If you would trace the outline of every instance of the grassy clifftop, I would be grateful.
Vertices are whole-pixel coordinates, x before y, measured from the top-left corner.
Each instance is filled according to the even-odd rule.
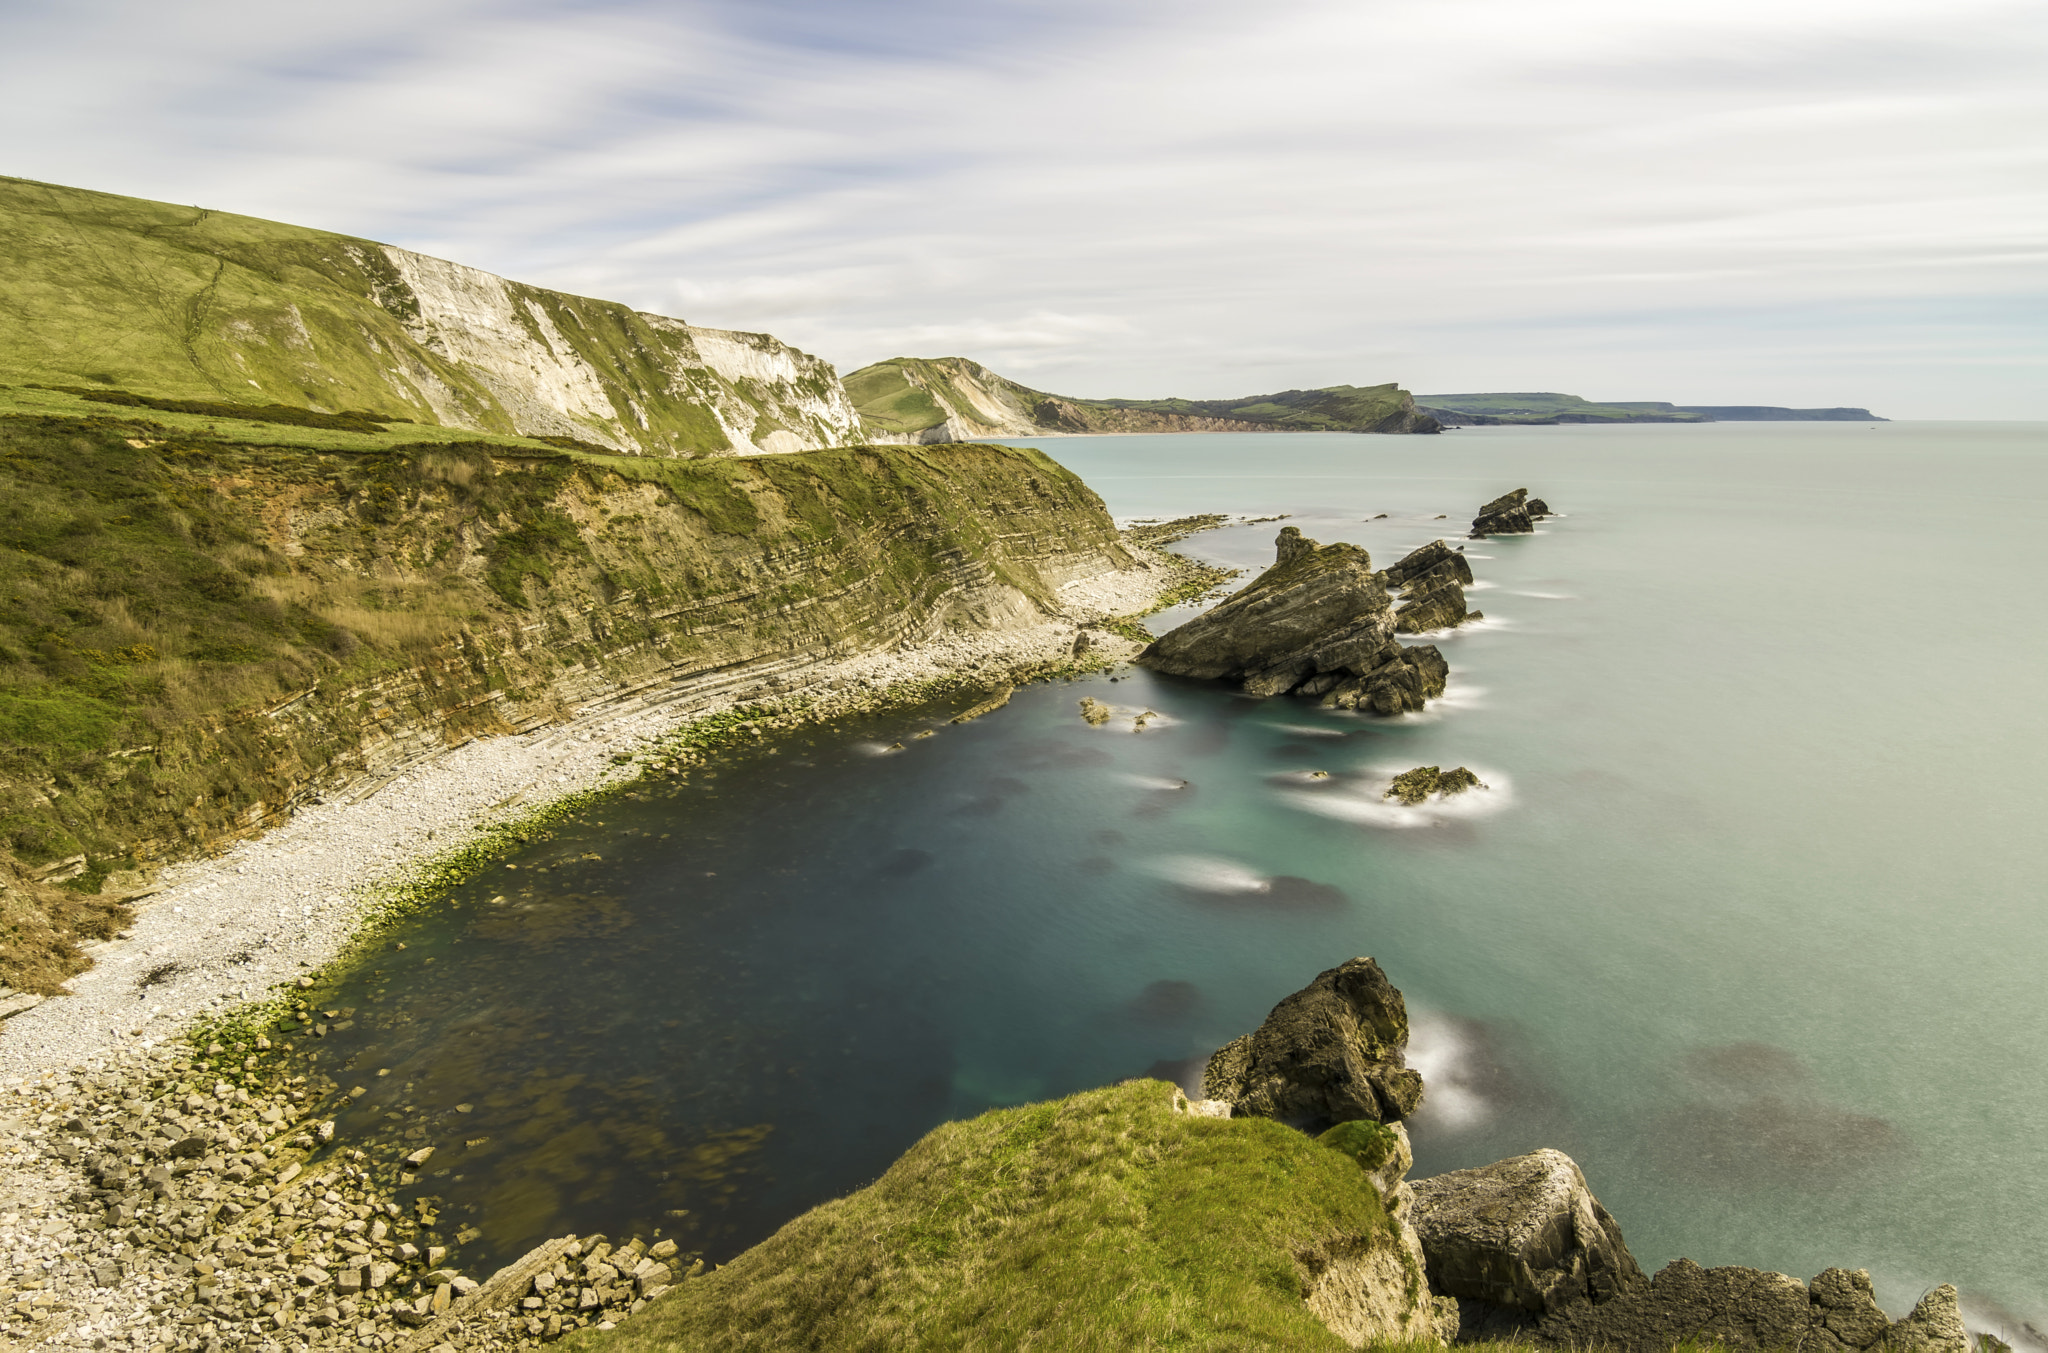
[[[626,452],[679,456],[794,450],[858,442],[858,422],[830,365],[763,335],[703,329],[617,304],[550,291],[367,240],[249,217],[0,177],[0,381],[129,391],[195,400],[363,412],[500,434],[568,435]]]
[[[846,387],[869,431],[884,436],[941,440],[967,436],[1027,436],[1045,433],[1094,433],[1232,431],[1434,432],[1437,421],[1418,411],[1411,396],[1394,384],[1287,391],[1232,400],[1088,400],[1050,394],[1005,378],[966,358],[925,359],[899,357],[865,367],[845,377]]]
[[[1334,1291],[1370,1268],[1374,1290],[1388,1303],[1378,1335],[1397,1337],[1395,1322],[1425,1320],[1428,1299],[1365,1172],[1348,1156],[1268,1119],[1203,1119],[1174,1111],[1172,1087],[1157,1081],[1135,1081],[1042,1104],[994,1111],[935,1129],[867,1189],[814,1209],[723,1268],[686,1282],[613,1333],[584,1332],[570,1342],[605,1353],[754,1348],[860,1350],[939,1349],[1341,1349],[1354,1346],[1324,1323],[1359,1316]]]

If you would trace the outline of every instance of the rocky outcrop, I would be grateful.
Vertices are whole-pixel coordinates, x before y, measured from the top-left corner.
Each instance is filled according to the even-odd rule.
[[[1474,582],[1470,566],[1463,554],[1440,539],[1418,549],[1383,571],[1388,588],[1401,594],[1395,613],[1397,633],[1421,633],[1451,628],[1472,619],[1482,618],[1482,613],[1468,611],[1463,588]]]
[[[1415,1181],[1414,1223],[1425,1251],[1430,1285],[1441,1294],[1534,1314],[1552,1314],[1577,1304],[1602,1304],[1646,1284],[1615,1222],[1595,1198],[1575,1163],[1562,1152],[1546,1149],[1485,1166]]]
[[[1484,505],[1472,523],[1471,538],[1507,534],[1530,533],[1534,531],[1534,521],[1552,514],[1543,500],[1529,498],[1527,488],[1518,488]]]
[[[1763,1349],[1797,1348],[1822,1353],[1849,1353],[1853,1350],[1882,1349],[1889,1353],[1967,1353],[1970,1347],[1953,1286],[1943,1285],[1926,1294],[1907,1317],[1892,1323],[1876,1304],[1868,1271],[1831,1268],[1816,1277],[1810,1286],[1784,1274],[1741,1267],[1706,1268],[1682,1258],[1663,1269],[1650,1281],[1604,1303],[1580,1302],[1549,1314],[1532,1331],[1539,1341],[1576,1347],[1606,1347],[1621,1353],[1663,1353],[1679,1342]]]
[[[1470,789],[1487,787],[1471,770],[1461,766],[1445,772],[1436,766],[1421,766],[1397,775],[1382,798],[1397,800],[1405,806],[1419,805],[1433,795],[1447,797],[1465,792]]]
[[[1291,693],[1319,697],[1324,705],[1390,715],[1418,709],[1442,693],[1449,668],[1434,646],[1403,647],[1395,638],[1396,620],[1383,578],[1373,572],[1368,552],[1347,542],[1321,546],[1290,526],[1278,533],[1276,563],[1251,584],[1211,610],[1178,627],[1149,646],[1137,660],[1144,666],[1175,675],[1240,682],[1248,695],[1267,697]]]
[[[1313,1128],[1360,1120],[1394,1124],[1416,1111],[1424,1091],[1420,1075],[1404,1066],[1409,1027],[1404,999],[1371,957],[1360,957],[1322,973],[1306,987],[1279,1003],[1255,1032],[1232,1041],[1212,1056],[1204,1075],[1205,1094],[1230,1105],[1234,1116],[1259,1116]]]

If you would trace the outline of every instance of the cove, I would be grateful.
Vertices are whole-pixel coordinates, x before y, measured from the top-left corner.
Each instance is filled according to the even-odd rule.
[[[1895,1311],[1937,1280],[2038,1324],[2048,1238],[2048,1169],[2031,1143],[2048,1101],[2040,1071],[2044,772],[2032,543],[2048,519],[2048,468],[2038,425],[1734,425],[1470,430],[1434,439],[1310,435],[1052,439],[1043,445],[1125,516],[1286,512],[1309,536],[1364,544],[1380,563],[1461,526],[1480,501],[1525,484],[1565,514],[1536,536],[1468,544],[1488,622],[1439,641],[1454,670],[1447,699],[1423,715],[1382,722],[1147,675],[1026,687],[999,713],[956,727],[936,708],[838,725],[735,756],[685,785],[651,781],[585,812],[389,934],[321,1000],[353,1021],[320,1044],[320,1069],[369,1091],[342,1120],[343,1140],[392,1137],[438,1147],[419,1186],[476,1236],[460,1254],[477,1271],[563,1231],[661,1234],[722,1260],[805,1208],[867,1182],[936,1122],[1139,1074],[1182,1076],[1324,966],[1371,953],[1409,997],[1430,1098],[1415,1126],[1420,1175],[1548,1144],[1576,1157],[1647,1268],[1679,1256],[1811,1274],[1830,1264],[1869,1268]],[[1469,765],[1490,788],[1456,811],[1394,812],[1375,796],[1386,774],[1420,764]],[[1253,568],[1271,559],[1272,523],[1195,536],[1185,552]],[[1117,708],[1100,729],[1078,717],[1083,695]]]

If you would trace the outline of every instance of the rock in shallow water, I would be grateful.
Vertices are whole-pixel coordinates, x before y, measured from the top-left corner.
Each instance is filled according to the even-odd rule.
[[[1504,534],[1530,533],[1534,531],[1534,520],[1551,514],[1543,500],[1529,498],[1527,488],[1518,488],[1482,506],[1472,524],[1471,535],[1475,538]]]
[[[1392,714],[1422,709],[1426,700],[1442,695],[1448,666],[1433,646],[1405,648],[1395,638],[1397,623],[1383,576],[1374,573],[1366,550],[1344,542],[1321,546],[1290,526],[1279,532],[1276,563],[1251,584],[1210,611],[1183,624],[1146,648],[1137,659],[1140,664],[1173,675],[1240,682],[1247,694],[1266,698],[1292,692],[1321,697],[1324,706]]]
[[[1314,1129],[1358,1119],[1394,1123],[1414,1112],[1422,1100],[1422,1077],[1405,1067],[1404,1055],[1409,1029],[1404,999],[1372,958],[1355,958],[1318,976],[1310,985],[1279,1003],[1256,1032],[1233,1041],[1212,1056],[1203,1079],[1207,1096],[1231,1103],[1234,1115],[1267,1117]]]

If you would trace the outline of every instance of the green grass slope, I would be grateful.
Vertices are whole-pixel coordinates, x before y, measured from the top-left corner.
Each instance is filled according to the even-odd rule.
[[[1174,1112],[1170,1085],[1135,1081],[1054,1101],[992,1112],[935,1129],[868,1188],[813,1209],[726,1266],[685,1283],[612,1333],[582,1332],[571,1341],[595,1353],[660,1353],[726,1349],[935,1350],[1341,1349],[1348,1346],[1313,1315],[1304,1300],[1321,1254],[1400,1249],[1369,1177],[1350,1157],[1270,1120],[1197,1118]],[[1421,1297],[1420,1273],[1408,1285]]]
[[[1448,422],[1466,422],[1484,425],[1522,424],[1682,422],[1712,422],[1706,413],[1684,410],[1669,403],[1652,401],[1601,403],[1592,402],[1575,395],[1547,392],[1424,395],[1417,398],[1418,406]]]
[[[857,423],[830,367],[763,336],[700,330],[618,304],[552,292],[364,240],[255,218],[0,177],[0,381],[118,390],[189,400],[359,411],[503,434],[570,435],[625,451],[680,455],[841,444],[857,440]]]

